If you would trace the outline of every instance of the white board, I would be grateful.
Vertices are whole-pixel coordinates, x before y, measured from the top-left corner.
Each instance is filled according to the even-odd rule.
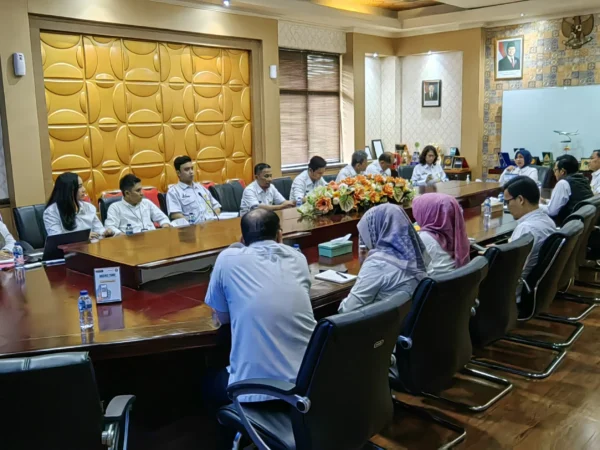
[[[579,130],[579,136],[571,136],[570,153],[578,159],[589,157],[593,149],[600,149],[600,85],[578,87],[530,89],[503,91],[501,148],[503,152],[508,152],[512,158],[514,154],[513,148],[524,148],[530,151],[533,156],[542,156],[542,152],[551,151],[555,159],[565,153],[563,149],[566,144],[560,143],[567,138],[556,134],[554,130],[573,132]]]

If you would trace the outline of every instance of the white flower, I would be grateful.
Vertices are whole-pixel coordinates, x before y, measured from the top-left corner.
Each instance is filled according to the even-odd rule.
[[[339,198],[336,197],[332,199],[334,200],[332,201],[333,205],[338,205],[339,203]]]

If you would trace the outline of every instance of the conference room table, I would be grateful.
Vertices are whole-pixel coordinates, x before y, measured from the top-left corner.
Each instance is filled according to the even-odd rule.
[[[80,331],[77,304],[80,289],[94,293],[94,277],[71,269],[64,265],[27,270],[22,278],[13,270],[0,272],[0,357],[33,355],[59,351],[89,351],[94,360],[111,359],[136,355],[144,355],[185,349],[215,347],[217,340],[217,330],[212,322],[210,309],[204,302],[210,275],[209,271],[186,273],[150,282],[141,289],[122,287],[122,303],[96,304],[94,314],[95,322],[93,330]],[[359,251],[355,226],[362,213],[330,215],[309,219],[301,218],[295,210],[280,211],[286,242],[300,243],[313,276],[326,268],[347,269],[349,274],[358,274],[362,260],[367,256]],[[200,245],[195,241],[208,241],[212,250],[224,247],[240,239],[239,219],[233,219],[227,223],[213,223],[208,226],[189,227],[185,230],[169,229],[155,231],[132,237],[125,236],[104,240],[101,245],[109,244],[121,249],[121,256],[130,251],[135,255],[141,253],[137,247],[126,243],[141,239],[160,240],[170,249],[183,244]],[[464,209],[468,235],[482,245],[507,237],[517,224],[509,213],[495,212],[490,221],[484,221],[481,214],[481,205]],[[310,295],[317,319],[336,312],[339,303],[348,295],[353,283],[337,284],[313,279]],[[344,234],[352,229],[353,253],[332,259],[319,257],[317,244]],[[449,182],[447,189],[454,190],[463,204],[469,205],[473,198],[499,189],[497,184],[481,183],[479,187],[461,182]],[[167,239],[174,235],[185,237],[184,241],[172,242]],[[467,194],[460,198],[461,190]],[[410,205],[405,206],[410,213]]]

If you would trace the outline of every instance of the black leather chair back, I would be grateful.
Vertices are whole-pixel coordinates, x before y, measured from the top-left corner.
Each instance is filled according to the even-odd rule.
[[[415,166],[413,165],[409,165],[405,166],[399,166],[397,170],[398,170],[398,176],[405,179],[410,180],[414,171]]]
[[[541,312],[545,312],[551,304],[558,290],[558,285],[561,275],[571,255],[584,228],[583,223],[576,220],[567,223],[559,230],[546,238],[539,251],[537,264],[533,268],[526,280],[531,292],[524,287],[521,296],[521,301],[518,305],[520,320],[528,320]]]
[[[585,264],[587,249],[587,243],[591,234],[595,227],[595,223],[597,210],[593,205],[583,205],[566,218],[563,225],[572,220],[580,221],[584,227],[583,231],[575,246],[574,250],[568,260],[564,270],[562,271],[558,286],[559,290],[566,290],[571,282],[573,278],[577,276],[579,265]]]
[[[390,422],[393,416],[393,405],[388,384],[388,371],[390,358],[402,320],[401,305],[408,300],[408,293],[397,298],[367,306],[351,312],[333,316],[320,320],[312,336],[297,377],[297,394],[310,398],[312,407],[305,415],[294,409],[292,413],[292,422],[297,449],[358,449]]]
[[[239,212],[241,203],[241,196],[240,195],[239,202],[237,201],[236,190],[234,187],[233,183],[228,183],[224,184],[216,184],[209,188],[210,192],[221,205],[221,210],[224,212]]]
[[[99,209],[102,223],[104,223],[107,217],[107,213],[109,208],[112,204],[123,200],[121,196],[110,196],[112,197],[100,198],[99,201]]]
[[[396,347],[397,368],[390,377],[390,385],[395,389],[414,393],[427,392],[435,394],[449,387],[455,374],[468,363],[472,355],[472,346],[469,331],[469,321],[479,290],[480,284],[487,274],[488,266],[486,258],[478,256],[465,266],[450,273],[432,278],[426,278],[421,281],[414,293],[410,312],[403,325]]]
[[[600,240],[600,231],[593,227],[588,238],[585,242],[585,247],[584,247],[587,252],[585,259],[590,259],[595,260],[598,253],[598,243]],[[597,212],[596,213],[595,225],[598,226],[600,225],[600,195],[595,195],[595,196],[582,201],[576,205],[575,210],[576,211],[584,205],[591,205],[595,207]],[[581,266],[583,264],[580,262]]]
[[[95,380],[94,370],[87,353],[62,353],[26,358],[0,359],[0,402],[2,409],[6,414],[2,414],[2,448],[14,450],[27,450],[39,448],[68,450],[107,449],[100,443],[103,429],[103,412]]]
[[[244,188],[241,183],[237,180],[233,180],[226,183],[232,186],[233,190],[234,200],[236,203],[237,207],[235,211],[238,212],[240,211],[241,203],[243,195]]]
[[[488,274],[479,286],[479,305],[476,309],[476,315],[471,317],[469,325],[471,340],[475,347],[483,347],[505,336],[507,332],[516,326],[518,314],[516,299],[516,292],[523,268],[533,246],[534,240],[532,234],[527,234],[512,242],[488,248],[484,255],[488,262]]]
[[[335,181],[337,177],[337,175],[333,174],[329,174],[327,175],[323,175],[323,178],[326,183],[328,183],[332,181]]]
[[[169,214],[167,206],[166,195],[165,193],[160,193],[160,191],[157,195],[158,200],[159,202],[160,208],[165,215],[166,213],[167,217]]]
[[[552,167],[540,166],[531,166],[536,168],[538,172],[538,179],[541,183],[541,187],[545,189],[551,188],[554,176]]]
[[[292,179],[289,177],[283,177],[277,178],[272,180],[272,183],[285,199],[289,200],[291,189],[292,183]]]
[[[43,219],[43,215],[45,208],[44,204],[43,204],[14,208],[13,212],[16,226],[20,241],[24,241],[31,245],[34,249],[40,249],[44,248],[47,235]]]

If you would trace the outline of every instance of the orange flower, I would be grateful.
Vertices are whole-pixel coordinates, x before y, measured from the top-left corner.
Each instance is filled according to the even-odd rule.
[[[406,185],[406,180],[402,178],[396,178],[395,181],[395,185],[402,188]]]
[[[395,180],[400,179],[398,178],[395,179],[394,177],[388,176],[390,177],[386,177],[385,182],[386,183],[395,183]]]
[[[374,176],[374,181],[379,184],[383,184],[384,182],[384,177],[382,175],[378,174]]]
[[[379,193],[375,191],[371,191],[369,196],[369,200],[373,203],[379,203],[380,199],[380,195]]]
[[[334,181],[330,181],[328,185],[331,189],[336,190],[339,188],[338,184]]]
[[[386,184],[385,184],[382,189],[383,194],[389,197],[393,196],[393,185],[390,183]]]
[[[356,181],[361,184],[364,185],[369,185],[370,183],[370,181],[363,175],[359,175],[356,177]]]
[[[322,197],[317,201],[315,205],[316,209],[322,212],[326,213],[332,210],[333,208],[332,202],[330,198],[326,197]]]
[[[355,184],[356,183],[356,179],[354,178],[350,178],[350,177],[343,180],[342,183],[346,184],[347,186],[351,186]]]
[[[363,186],[357,186],[355,189],[353,196],[356,201],[359,202],[365,199],[365,192],[364,188],[361,187]]]

